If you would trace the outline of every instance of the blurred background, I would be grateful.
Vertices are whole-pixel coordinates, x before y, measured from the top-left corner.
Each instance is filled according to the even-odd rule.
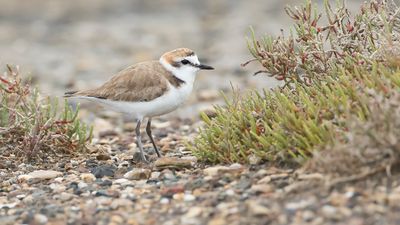
[[[246,47],[245,37],[249,34],[249,27],[253,26],[258,35],[267,34],[279,34],[281,28],[289,32],[290,19],[285,15],[284,6],[288,4],[292,5],[301,4],[300,0],[205,0],[201,1],[175,0],[152,1],[140,0],[119,0],[115,1],[103,0],[71,0],[67,1],[55,0],[42,0],[16,1],[0,0],[0,64],[3,69],[6,63],[20,65],[22,72],[32,77],[44,95],[61,96],[67,90],[71,90],[95,87],[123,68],[139,61],[158,59],[163,52],[179,47],[187,47],[195,50],[201,61],[216,67],[214,71],[200,72],[195,87],[195,91],[187,105],[172,115],[188,118],[197,118],[199,110],[209,108],[212,104],[221,102],[219,91],[230,91],[231,84],[244,90],[277,86],[277,82],[262,75],[254,77],[253,73],[260,69],[256,64],[244,68],[240,65],[251,58]],[[348,0],[348,5],[354,12],[358,10],[362,0]]]

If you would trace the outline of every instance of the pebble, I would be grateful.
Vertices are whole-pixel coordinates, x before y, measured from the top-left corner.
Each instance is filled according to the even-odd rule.
[[[41,214],[35,214],[33,218],[33,222],[35,222],[32,224],[38,225],[42,225],[47,224],[48,220],[48,219],[45,215]]]
[[[251,186],[250,190],[254,191],[256,193],[270,193],[274,191],[274,190],[273,186],[265,184],[256,184]]]
[[[190,168],[193,166],[194,162],[190,159],[183,159],[175,157],[161,157],[163,158],[159,158],[155,163],[156,168],[161,170],[162,169],[167,169],[165,168],[174,169],[179,169]]]
[[[326,217],[330,219],[334,219],[338,218],[339,215],[338,215],[336,207],[328,205],[324,205],[321,209],[322,214]]]
[[[249,210],[252,214],[256,216],[263,215],[267,215],[271,213],[271,210],[264,206],[254,201],[249,201],[247,205],[248,205],[249,209]]]
[[[184,201],[187,202],[193,201],[197,199],[196,198],[194,195],[190,194],[185,194],[183,198]]]
[[[80,177],[83,181],[87,183],[91,183],[95,181],[96,179],[95,175],[94,175],[91,173],[82,173],[80,176]]]
[[[71,200],[74,196],[75,195],[68,193],[64,192],[60,194],[59,198],[60,200],[66,202],[64,201],[68,201]]]
[[[114,176],[116,168],[113,166],[105,165],[101,165],[96,167],[91,171],[96,178],[101,178],[105,176],[112,177]]]
[[[135,168],[130,171],[124,174],[124,178],[131,180],[139,180],[148,179],[150,177],[151,171],[152,170],[140,168]]]
[[[164,198],[166,197],[162,198],[161,197],[160,203],[163,204],[169,204],[170,201],[169,198]]]
[[[196,207],[191,207],[188,211],[184,216],[184,217],[188,218],[192,218],[197,217],[201,215],[203,211],[203,208],[199,207],[194,206]]]
[[[205,168],[203,171],[204,174],[208,176],[216,176],[223,173],[225,174],[228,173],[237,173],[242,172],[243,168],[244,167],[240,164],[232,164],[232,165],[228,167],[226,166],[216,166]]]
[[[84,189],[88,187],[88,184],[84,182],[79,182],[78,185],[79,190],[80,189]]]
[[[35,179],[42,180],[51,179],[62,176],[63,174],[60,172],[52,170],[37,170],[32,172],[28,174],[27,174],[29,178],[28,180]]]

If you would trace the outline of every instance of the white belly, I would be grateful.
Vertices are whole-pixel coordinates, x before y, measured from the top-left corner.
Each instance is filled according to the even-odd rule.
[[[151,117],[163,115],[173,111],[183,104],[184,102],[189,96],[192,90],[193,86],[189,84],[184,84],[180,87],[176,88],[170,85],[169,90],[163,95],[151,101],[145,102],[135,102],[117,101],[113,101],[104,99],[100,99],[91,97],[81,97],[83,98],[103,105],[106,107],[118,112],[126,113],[127,114],[135,119],[142,119],[146,117]]]

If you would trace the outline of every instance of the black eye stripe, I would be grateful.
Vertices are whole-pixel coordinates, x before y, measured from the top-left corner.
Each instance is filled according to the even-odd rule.
[[[185,65],[187,64],[191,64],[189,63],[191,62],[185,59],[180,62]]]

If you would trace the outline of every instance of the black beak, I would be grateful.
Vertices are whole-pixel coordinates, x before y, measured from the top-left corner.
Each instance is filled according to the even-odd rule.
[[[214,68],[210,66],[202,64],[196,66],[198,67],[198,68],[202,70],[214,70]]]

